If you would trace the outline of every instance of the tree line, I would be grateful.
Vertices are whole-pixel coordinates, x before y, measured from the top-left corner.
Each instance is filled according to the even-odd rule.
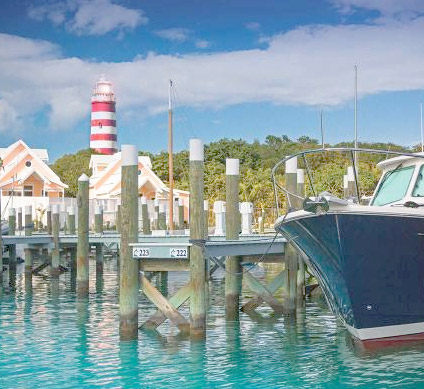
[[[284,157],[303,150],[314,149],[322,147],[318,141],[307,136],[302,136],[295,140],[290,139],[287,135],[278,136],[268,135],[263,143],[257,140],[250,143],[241,139],[229,139],[225,138],[205,145],[205,198],[209,200],[211,204],[217,200],[225,200],[225,158],[238,158],[240,162],[240,201],[252,202],[257,209],[270,209],[274,207],[275,200],[271,178],[271,169]],[[315,188],[318,193],[327,190],[338,196],[343,196],[343,176],[351,162],[348,155],[343,154],[326,154],[308,156],[308,164],[311,170]],[[89,149],[85,149],[72,154],[67,154],[58,159],[51,167],[69,187],[66,191],[66,196],[76,197],[78,177],[83,173],[90,176],[89,161],[93,151]],[[380,175],[374,164],[386,157],[383,155],[371,155],[361,154],[359,159],[360,183],[361,195],[371,195]],[[176,188],[189,191],[189,174],[188,151],[184,150],[174,154],[174,179]],[[146,155],[151,158],[153,171],[166,183],[168,183],[168,154],[165,150],[156,154],[140,151],[140,155]],[[389,143],[379,143],[361,142],[358,147],[382,150],[403,151],[409,152],[417,151],[417,146],[410,149],[402,146]],[[353,147],[353,142],[343,142],[332,145],[326,144],[327,147]],[[284,184],[284,177],[280,173],[277,177],[280,183]],[[306,179],[306,191],[311,194],[311,188]],[[299,167],[303,168],[303,161],[299,160]],[[280,194],[283,204],[285,200],[284,196]]]

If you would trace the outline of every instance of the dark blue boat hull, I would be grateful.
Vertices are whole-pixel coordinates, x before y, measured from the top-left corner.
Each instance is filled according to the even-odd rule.
[[[339,213],[289,219],[283,224],[277,224],[275,228],[288,238],[309,257],[310,265],[314,270],[334,312],[340,316],[347,325],[356,329],[365,329],[391,326],[403,328],[405,324],[424,323],[424,235],[424,218],[392,215]],[[409,333],[415,331],[407,325]]]

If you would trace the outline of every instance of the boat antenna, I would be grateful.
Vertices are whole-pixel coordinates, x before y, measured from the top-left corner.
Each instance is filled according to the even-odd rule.
[[[172,231],[174,230],[173,215],[174,214],[173,210],[174,206],[173,191],[174,187],[173,170],[173,120],[172,103],[171,94],[173,85],[173,81],[169,79],[169,95],[168,118],[168,161],[169,185],[168,205],[169,211],[169,230]]]
[[[324,136],[323,119],[323,110],[321,110],[320,119],[321,136],[322,140],[322,148],[325,148]]]
[[[421,139],[421,152],[424,152],[424,143],[423,126],[423,106],[421,102],[420,105],[420,121]]]
[[[354,97],[354,137],[355,135],[354,146],[356,150],[358,148],[357,137],[358,139],[357,124],[357,72],[358,68],[356,64],[354,67],[355,72],[354,85],[355,94]],[[354,156],[355,164],[357,167],[357,152],[355,150]]]

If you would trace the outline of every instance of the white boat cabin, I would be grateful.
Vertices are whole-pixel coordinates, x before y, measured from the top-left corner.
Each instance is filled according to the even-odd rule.
[[[376,165],[382,170],[382,175],[377,186],[370,204],[375,206],[394,205],[403,205],[408,202],[413,207],[414,203],[418,205],[424,205],[424,154],[418,152],[417,157],[401,156],[382,161]]]

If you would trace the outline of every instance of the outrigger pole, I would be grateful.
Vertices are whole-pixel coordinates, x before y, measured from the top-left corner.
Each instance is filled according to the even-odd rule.
[[[169,98],[168,121],[168,154],[169,176],[169,192],[168,197],[169,219],[169,230],[172,231],[174,230],[173,214],[174,203],[173,194],[174,183],[173,174],[173,121],[172,102],[171,95],[173,83],[172,80],[169,80]]]

